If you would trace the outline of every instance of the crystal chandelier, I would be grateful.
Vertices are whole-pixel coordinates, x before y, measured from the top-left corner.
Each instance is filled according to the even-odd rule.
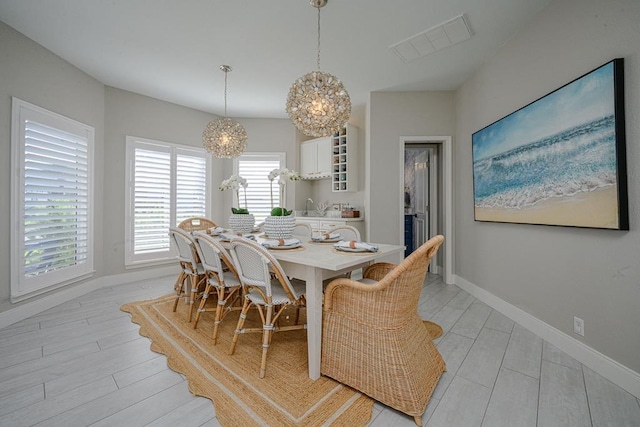
[[[297,79],[292,85],[287,97],[286,110],[295,127],[306,135],[316,137],[330,136],[339,130],[348,121],[351,111],[351,102],[348,92],[340,80],[331,74],[320,71],[320,8],[326,5],[327,0],[310,0],[310,4],[318,9],[317,28],[318,37],[317,42],[317,71],[312,71]]]
[[[228,72],[232,71],[231,66],[221,64],[220,68],[225,74],[224,107],[224,118],[212,120],[206,127],[203,133],[203,144],[205,149],[219,158],[234,158],[240,156],[246,147],[247,135],[245,130],[239,122],[227,117],[227,78]]]

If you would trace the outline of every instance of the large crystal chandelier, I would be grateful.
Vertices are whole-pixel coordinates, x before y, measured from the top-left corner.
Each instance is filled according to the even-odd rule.
[[[351,102],[348,92],[340,80],[331,74],[320,71],[320,8],[326,5],[327,0],[310,0],[310,4],[318,9],[317,26],[317,71],[312,71],[297,79],[292,85],[287,97],[286,110],[295,127],[306,135],[316,137],[329,136],[338,131],[348,121],[351,111]]]
[[[224,118],[212,120],[206,127],[203,133],[203,144],[206,150],[210,152],[219,158],[234,158],[240,156],[246,148],[247,135],[245,130],[239,122],[227,117],[227,75],[233,69],[228,65],[221,65],[220,68],[225,74],[224,107]]]

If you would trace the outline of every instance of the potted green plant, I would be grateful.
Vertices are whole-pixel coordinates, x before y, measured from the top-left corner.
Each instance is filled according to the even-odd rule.
[[[255,223],[254,215],[249,213],[247,205],[246,190],[248,186],[247,180],[238,175],[233,175],[222,182],[219,188],[222,191],[230,189],[235,191],[238,207],[231,207],[232,214],[229,218],[229,225],[232,230],[237,233],[248,233],[252,231]],[[242,186],[244,193],[245,208],[240,208],[240,198],[239,191]]]
[[[295,217],[292,215],[293,211],[285,209],[286,195],[286,182],[300,180],[299,174],[295,171],[284,168],[272,170],[268,176],[270,183],[271,205],[271,215],[265,218],[264,231],[271,238],[289,238],[295,226]],[[274,206],[273,189],[273,181],[278,177],[279,193],[279,201],[278,206]]]

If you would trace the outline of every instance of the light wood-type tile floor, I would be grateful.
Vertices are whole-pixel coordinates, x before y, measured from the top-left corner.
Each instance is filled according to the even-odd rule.
[[[0,426],[218,426],[214,407],[208,399],[191,396],[184,377],[167,368],[165,357],[149,350],[149,339],[138,336],[138,328],[119,307],[126,302],[157,297],[172,292],[173,277],[105,288],[80,297],[0,330]],[[440,324],[446,333],[436,342],[447,363],[448,370],[441,379],[423,417],[424,425],[431,427],[506,426],[574,427],[585,426],[640,427],[640,402],[636,398],[454,285],[445,285],[437,275],[428,275],[419,306],[421,315]],[[376,402],[369,427],[414,426],[413,419]]]

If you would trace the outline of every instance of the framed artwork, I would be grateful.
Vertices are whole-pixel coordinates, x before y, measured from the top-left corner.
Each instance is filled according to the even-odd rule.
[[[474,216],[476,221],[519,223],[624,230],[629,230],[624,111],[624,82],[623,59],[619,58],[609,62],[478,131],[472,135],[473,164]]]

